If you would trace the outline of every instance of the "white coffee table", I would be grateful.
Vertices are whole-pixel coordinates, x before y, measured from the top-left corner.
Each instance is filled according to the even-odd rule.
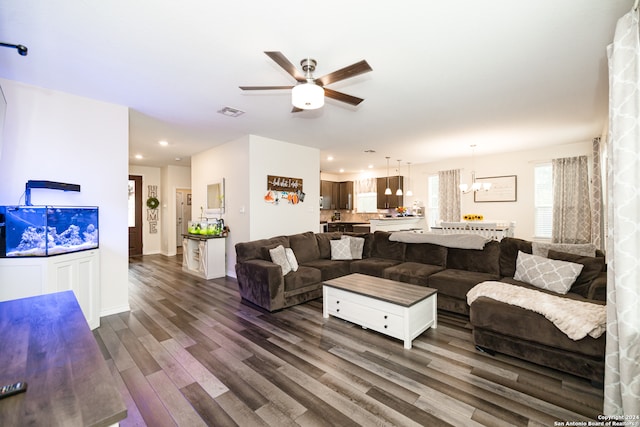
[[[437,290],[434,289],[356,273],[323,282],[323,318],[334,316],[404,341],[404,347],[408,349],[412,348],[412,340],[430,327],[437,328]]]

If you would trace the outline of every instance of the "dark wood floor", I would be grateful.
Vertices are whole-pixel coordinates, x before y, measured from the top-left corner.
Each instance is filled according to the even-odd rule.
[[[318,300],[271,314],[263,312],[240,301],[235,280],[231,278],[206,281],[181,272],[181,256],[169,257],[155,255],[130,259],[129,280],[131,312],[105,317],[94,334],[128,407],[128,417],[120,425],[243,426],[315,426],[386,425],[409,426],[553,426],[556,421],[594,420],[602,411],[603,392],[584,380],[501,355],[493,357],[476,351],[470,339],[470,329],[465,319],[440,314],[437,329],[428,330],[414,341],[412,350],[404,349],[402,341],[388,338],[335,318],[322,319],[322,301]]]

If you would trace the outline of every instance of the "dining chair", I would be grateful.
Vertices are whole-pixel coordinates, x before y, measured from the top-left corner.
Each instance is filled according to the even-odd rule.
[[[468,223],[464,222],[442,222],[441,225],[443,234],[461,234],[468,233]]]
[[[500,240],[496,229],[498,224],[494,222],[493,223],[483,222],[481,223],[468,223],[469,232],[475,234],[479,234],[485,237],[489,238],[493,240]]]

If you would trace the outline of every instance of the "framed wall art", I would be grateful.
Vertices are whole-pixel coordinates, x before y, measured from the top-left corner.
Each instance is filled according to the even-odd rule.
[[[482,190],[474,192],[474,202],[517,202],[517,175],[510,175],[508,176],[500,176],[476,178],[476,182],[483,183],[491,183],[490,189],[486,191]]]

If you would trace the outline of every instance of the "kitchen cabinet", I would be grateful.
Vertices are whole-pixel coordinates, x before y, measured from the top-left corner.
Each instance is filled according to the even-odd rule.
[[[353,181],[335,182],[331,181],[321,180],[321,184],[320,193],[322,202],[321,205],[321,209],[326,210],[349,210],[353,209],[353,187],[354,189]]]
[[[349,210],[353,210],[353,197],[354,185],[353,181],[339,182],[339,190],[338,209]]]
[[[320,193],[322,202],[321,209],[326,210],[334,210],[338,209],[338,204],[339,194],[340,190],[338,182],[329,181],[321,180],[321,186]]]
[[[389,186],[392,192],[392,195],[385,195],[385,190],[387,187],[387,178],[385,177],[377,178],[377,209],[387,209],[396,208],[403,205],[403,196],[396,196],[396,191],[403,186],[403,176],[393,176],[388,178],[389,182]]]
[[[338,221],[336,222],[328,222],[327,232],[354,232],[354,227],[364,225],[369,225],[365,223],[356,222]]]

